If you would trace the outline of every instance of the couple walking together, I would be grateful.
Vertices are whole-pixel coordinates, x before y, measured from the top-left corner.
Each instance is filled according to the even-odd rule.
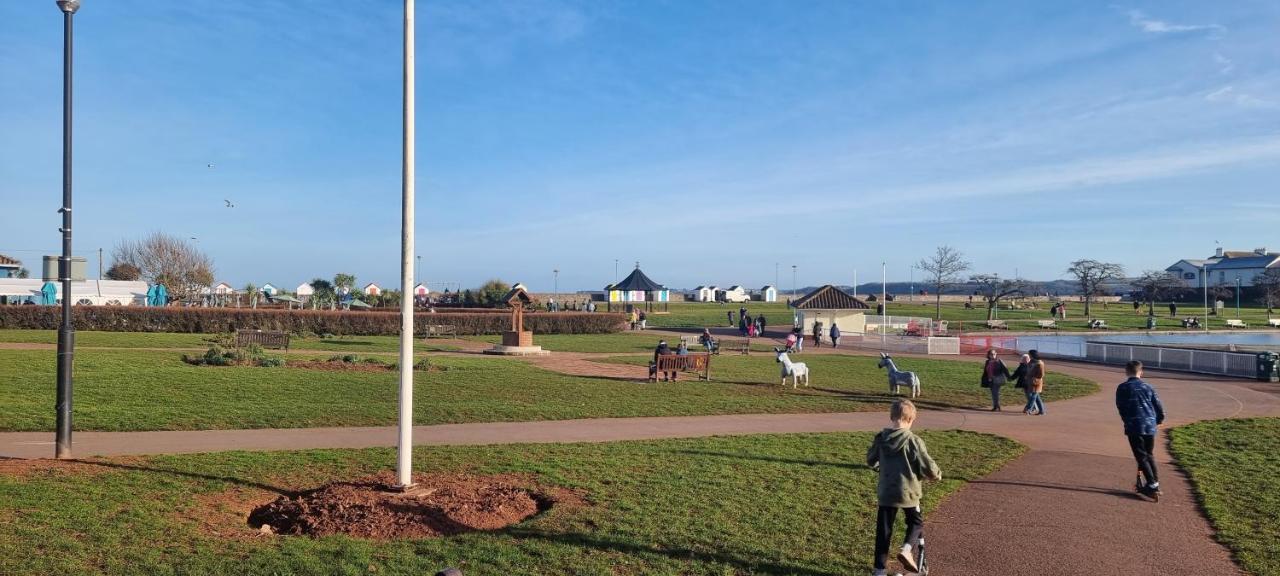
[[[1002,411],[1001,401],[1001,389],[1010,380],[1015,381],[1015,388],[1023,389],[1026,401],[1023,413],[1044,415],[1044,404],[1041,397],[1044,387],[1045,365],[1037,350],[1032,350],[1021,356],[1019,366],[1011,373],[1002,360],[998,358],[995,350],[989,350],[984,365],[980,386],[990,389],[992,404],[991,411]]]

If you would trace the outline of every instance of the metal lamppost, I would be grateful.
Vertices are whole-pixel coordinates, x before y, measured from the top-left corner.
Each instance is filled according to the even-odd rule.
[[[910,267],[910,288],[909,301],[914,302],[914,296],[915,292],[914,287],[914,271],[916,267],[913,263]]]
[[[553,272],[554,278],[554,294],[553,299],[558,300],[559,299],[558,290],[558,276],[559,270],[554,268]],[[558,307],[558,301],[557,304]]]
[[[1237,272],[1236,281],[1236,291],[1235,289],[1237,319],[1240,317],[1241,299],[1241,278]]]
[[[62,285],[62,321],[58,332],[56,408],[56,438],[55,458],[68,459],[72,457],[72,375],[75,335],[71,311],[72,204],[72,91],[73,17],[80,4],[79,0],[57,0],[56,3],[64,15],[63,103],[63,205],[61,209],[63,223],[60,229],[63,241],[62,255],[59,261],[59,279]]]
[[[796,275],[797,267],[796,265],[792,265],[793,276],[792,289],[791,299],[793,304],[794,304],[796,296]]]

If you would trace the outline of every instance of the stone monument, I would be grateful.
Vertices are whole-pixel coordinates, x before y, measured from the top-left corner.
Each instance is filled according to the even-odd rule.
[[[503,301],[512,309],[511,330],[503,332],[501,343],[483,352],[487,354],[525,356],[530,355],[544,355],[550,353],[533,344],[533,333],[524,329],[523,318],[525,308],[534,302],[522,285],[518,284],[503,297]]]

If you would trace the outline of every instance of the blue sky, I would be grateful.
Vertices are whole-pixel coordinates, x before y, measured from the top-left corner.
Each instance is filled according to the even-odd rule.
[[[1046,279],[1060,277],[1069,260],[1085,257],[1121,262],[1133,273],[1212,252],[1216,241],[1235,249],[1280,248],[1280,42],[1280,4],[1271,1],[1114,3],[759,1],[551,1],[419,2],[418,8],[418,246],[424,279],[473,285],[495,276],[547,291],[558,267],[561,289],[597,289],[638,260],[654,279],[672,286],[773,283],[776,262],[786,289],[792,264],[802,285],[872,279],[887,260],[891,279],[908,279],[910,264],[945,243],[963,250],[977,271]],[[385,0],[193,0],[181,3],[86,0],[76,19],[76,247],[83,254],[156,230],[193,238],[214,258],[219,280],[290,285],[340,272],[394,286],[399,263],[400,2]],[[60,16],[52,1],[0,2],[0,251],[34,263],[60,247]]]

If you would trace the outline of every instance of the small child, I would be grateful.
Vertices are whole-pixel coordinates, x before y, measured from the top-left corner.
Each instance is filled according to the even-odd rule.
[[[891,426],[878,433],[868,451],[866,459],[869,466],[879,470],[878,492],[878,507],[875,542],[874,576],[885,576],[891,537],[898,510],[903,508],[906,525],[906,538],[897,558],[904,568],[912,572],[919,571],[911,548],[922,534],[924,522],[919,506],[923,491],[921,474],[932,480],[941,480],[941,470],[928,453],[924,441],[910,431],[916,416],[916,407],[910,400],[898,399],[892,405],[890,411]]]

